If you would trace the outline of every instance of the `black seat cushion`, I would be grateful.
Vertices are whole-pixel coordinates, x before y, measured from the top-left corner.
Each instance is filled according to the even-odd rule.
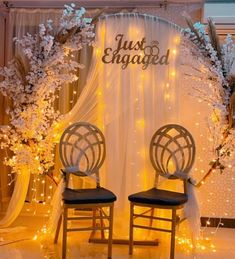
[[[133,194],[128,197],[129,201],[133,202],[149,204],[154,205],[165,205],[174,206],[181,205],[185,203],[186,203],[188,198],[186,194],[164,190],[153,188],[151,189],[146,191],[140,192]]]
[[[113,202],[116,200],[116,196],[110,191],[104,188],[99,187],[101,188],[81,189],[72,189],[66,188],[63,194],[63,199],[65,204],[82,204],[101,203],[106,203]]]

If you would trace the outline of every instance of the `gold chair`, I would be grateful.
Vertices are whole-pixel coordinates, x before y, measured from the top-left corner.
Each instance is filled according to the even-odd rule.
[[[128,198],[130,202],[130,209],[129,254],[133,254],[133,229],[138,228],[166,232],[171,233],[171,240],[170,259],[174,259],[175,243],[175,231],[176,225],[185,219],[180,220],[179,216],[176,215],[177,210],[181,209],[187,201],[187,176],[193,165],[195,157],[195,144],[192,136],[184,127],[174,124],[168,124],[157,130],[153,136],[150,145],[150,159],[155,171],[155,183],[154,187],[148,190],[130,195]],[[182,179],[184,184],[184,192],[182,193],[159,189],[157,188],[157,184],[159,175],[169,179]],[[154,209],[158,209],[162,209],[171,210],[171,218],[166,218],[154,216]],[[171,222],[171,229],[152,227],[153,220],[161,220],[167,222]],[[139,224],[135,224],[134,220],[138,218],[149,219],[149,225]],[[138,213],[134,210],[135,206],[143,207],[148,209],[143,213]],[[149,211],[151,215],[147,215]]]
[[[73,231],[91,231],[101,230],[102,236],[104,239],[104,230],[108,230],[109,234],[107,242],[108,244],[108,258],[111,258],[112,254],[112,243],[113,221],[113,209],[116,196],[110,191],[100,186],[99,170],[103,163],[105,158],[105,140],[101,131],[95,126],[85,122],[79,122],[71,125],[65,130],[61,137],[59,146],[60,158],[64,167],[62,170],[64,176],[65,188],[63,195],[63,216],[60,217],[55,236],[54,243],[57,243],[59,234],[60,226],[63,218],[63,230],[62,253],[62,258],[65,259],[66,257],[67,233]],[[82,189],[72,189],[68,188],[70,174],[80,177],[84,177],[89,176],[95,178],[96,182],[96,188]],[[68,220],[79,220],[83,221],[88,219],[92,221],[92,226],[88,227],[68,228]],[[92,215],[78,216],[71,216],[67,213],[69,209],[74,209],[79,212],[84,211],[92,212]],[[108,221],[109,226],[105,227],[104,220]],[[109,208],[107,213],[102,209],[105,207]],[[98,218],[102,224],[98,225],[96,222]]]

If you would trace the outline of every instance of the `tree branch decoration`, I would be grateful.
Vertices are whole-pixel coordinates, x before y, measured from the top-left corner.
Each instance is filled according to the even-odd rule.
[[[186,21],[189,28],[183,30],[183,42],[182,44],[184,52],[192,57],[197,62],[197,66],[193,68],[195,73],[185,75],[189,76],[199,82],[194,88],[194,95],[202,101],[205,101],[211,108],[211,117],[208,123],[211,138],[214,145],[214,158],[210,163],[210,167],[208,171],[200,181],[195,186],[200,187],[210,175],[218,168],[222,173],[226,168],[231,169],[235,162],[235,145],[234,141],[235,133],[235,51],[235,45],[231,35],[227,35],[224,45],[220,44],[218,35],[217,35],[215,26],[211,18],[208,19],[208,25],[206,26],[200,23],[193,24],[190,18],[186,16]],[[204,86],[206,81],[207,87]]]
[[[49,19],[46,24],[39,24],[39,33],[34,35],[27,34],[21,39],[15,39],[16,44],[22,49],[22,56],[15,57],[8,65],[8,67],[1,68],[0,73],[4,78],[0,85],[0,92],[10,100],[11,106],[6,112],[9,116],[9,125],[1,126],[0,132],[1,148],[10,150],[10,155],[5,158],[4,163],[12,168],[12,173],[20,173],[23,169],[32,174],[40,174],[47,173],[54,164],[54,150],[57,134],[59,122],[62,118],[59,112],[55,110],[54,105],[56,94],[65,83],[70,83],[79,79],[75,74],[78,69],[83,67],[83,65],[72,59],[74,51],[82,49],[84,45],[92,43],[94,37],[92,20],[84,17],[85,9],[74,10],[75,4],[66,5],[61,17],[58,32],[53,27],[53,22]]]

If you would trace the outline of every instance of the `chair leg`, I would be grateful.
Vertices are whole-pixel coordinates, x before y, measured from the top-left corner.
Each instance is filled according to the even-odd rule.
[[[55,245],[58,241],[59,234],[62,221],[62,213],[59,218],[57,226],[55,235],[54,239],[54,243]]]
[[[152,227],[153,223],[153,218],[152,218],[154,215],[154,208],[152,208],[151,211],[150,216],[151,216],[149,224],[150,227]]]
[[[113,235],[112,237],[113,231],[113,203],[109,208],[109,232],[108,247],[108,258],[111,259],[112,255],[112,241]]]
[[[101,228],[103,228],[105,226],[103,218],[102,208],[99,208],[99,214],[101,218],[100,219],[100,224]],[[105,239],[105,235],[104,230],[105,229],[101,229],[101,239]]]
[[[66,259],[67,242],[67,222],[68,208],[66,207],[64,207],[63,222],[63,234],[62,249],[62,259]]]
[[[176,222],[176,210],[174,209],[172,209],[172,221],[171,236],[171,246],[170,255],[170,259],[174,259],[175,249],[175,238]]]
[[[92,209],[93,218],[92,221],[92,225],[94,229],[96,226],[96,209]]]
[[[130,219],[129,234],[129,254],[132,255],[133,253],[133,222],[134,218],[133,220],[134,209],[134,205],[131,201],[130,203]]]

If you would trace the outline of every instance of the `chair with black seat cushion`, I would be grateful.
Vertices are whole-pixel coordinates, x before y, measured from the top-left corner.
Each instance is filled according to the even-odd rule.
[[[108,242],[108,258],[111,258],[112,254],[112,243],[113,221],[113,209],[116,196],[110,191],[100,186],[99,170],[103,163],[105,158],[105,140],[101,131],[95,126],[85,122],[79,122],[71,125],[65,130],[61,137],[59,146],[60,158],[64,167],[62,170],[64,176],[65,188],[63,195],[63,217],[61,215],[57,228],[54,242],[57,243],[59,234],[60,226],[63,218],[63,233],[62,254],[62,258],[65,259],[66,257],[67,233],[71,231],[93,231],[100,230],[104,239],[104,230],[108,230],[109,234],[107,242]],[[93,177],[96,181],[96,188],[82,189],[73,189],[69,188],[69,178],[71,174],[80,177],[84,177],[88,176]],[[88,220],[86,219],[92,220],[92,226],[88,227],[68,228],[67,222],[70,220]],[[74,209],[79,212],[86,211],[90,212],[92,215],[78,216],[72,216],[68,214],[68,209]],[[108,221],[108,227],[105,226],[104,221]],[[97,224],[96,219],[100,220],[101,224]],[[108,212],[103,210],[106,206]]]
[[[128,198],[130,202],[130,211],[129,254],[133,254],[133,228],[139,228],[160,231],[171,233],[171,241],[170,258],[174,259],[175,243],[175,231],[176,225],[182,221],[176,213],[178,209],[182,209],[188,198],[187,193],[187,176],[193,165],[195,157],[195,144],[192,136],[184,127],[174,124],[169,124],[162,127],[156,131],[151,140],[150,147],[150,158],[152,165],[155,170],[155,183],[154,187],[146,191],[139,192],[131,195]],[[184,192],[182,193],[159,189],[157,188],[157,184],[159,175],[172,180],[179,179],[183,181]],[[171,218],[158,217],[154,216],[154,209],[158,209],[156,208],[171,210]],[[153,220],[159,220],[166,221],[171,223],[171,228],[160,228],[152,227]],[[139,224],[134,224],[137,218],[149,219],[149,225]],[[143,213],[138,213],[134,210],[136,206],[147,208],[147,210]]]

